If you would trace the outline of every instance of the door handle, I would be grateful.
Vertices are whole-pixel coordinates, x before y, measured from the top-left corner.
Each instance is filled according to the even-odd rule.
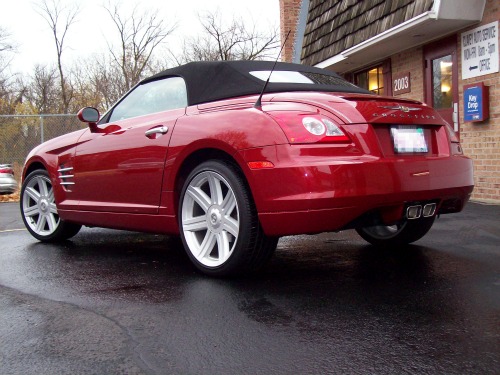
[[[145,133],[146,137],[148,137],[148,138],[156,134],[166,134],[168,131],[168,127],[166,126],[160,126],[147,130]]]
[[[453,109],[452,118],[454,131],[457,132],[459,131],[458,116],[458,103],[453,103]]]

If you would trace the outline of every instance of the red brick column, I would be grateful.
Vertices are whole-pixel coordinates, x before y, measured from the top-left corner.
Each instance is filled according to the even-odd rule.
[[[289,30],[290,34],[282,52],[281,61],[291,62],[293,58],[294,48],[294,44],[296,37],[297,27],[301,4],[302,0],[279,0],[280,8],[280,27],[281,42],[282,44]]]

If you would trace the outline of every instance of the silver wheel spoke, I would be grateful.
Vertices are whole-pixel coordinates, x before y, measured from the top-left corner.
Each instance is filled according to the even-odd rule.
[[[201,258],[206,258],[211,252],[216,242],[217,242],[216,237],[212,232],[208,231],[207,232],[203,241],[200,247],[200,251],[199,256]]]
[[[217,235],[217,241],[219,256],[219,260],[224,262],[225,261],[226,261],[230,254],[231,249],[227,232],[222,232]]]
[[[221,182],[214,174],[210,174],[208,177],[209,187],[210,185],[211,204],[218,204],[222,203],[223,199],[222,193]]]
[[[36,231],[37,233],[41,233],[45,230],[44,229],[46,222],[46,217],[42,215],[40,215],[40,216],[37,223],[36,224]]]
[[[50,189],[50,190],[47,197],[48,201],[52,204],[56,204],[54,203],[55,201],[53,189]]]
[[[23,209],[25,217],[31,217],[40,214],[40,213],[37,206],[36,205],[34,206],[30,206]]]
[[[40,195],[43,196],[47,197],[48,195],[49,189],[48,189],[46,181],[40,176],[39,175],[36,179],[37,183],[38,186],[40,191]]]
[[[211,199],[198,187],[196,187],[190,186],[186,192],[196,203],[198,203],[205,213],[208,210],[211,204]]]
[[[58,213],[56,205],[54,202],[51,202],[49,205],[49,211],[52,215],[53,214],[57,215]]]
[[[236,206],[236,200],[234,194],[230,191],[229,191],[223,201],[221,205],[225,215],[230,215]]]
[[[203,214],[203,216],[193,217],[195,218],[187,219],[183,220],[183,227],[185,231],[196,232],[196,231],[207,230],[208,228],[206,220],[206,218]]]
[[[47,223],[49,228],[49,231],[52,232],[56,229],[57,225],[57,221],[53,214],[49,214],[45,216],[46,218]]]
[[[37,203],[39,202],[40,198],[40,193],[33,188],[33,187],[29,187],[25,189],[25,194],[26,194]]]
[[[235,237],[235,239],[238,235],[239,228],[239,224],[237,221],[230,217],[226,217],[223,224],[223,230],[229,233]]]

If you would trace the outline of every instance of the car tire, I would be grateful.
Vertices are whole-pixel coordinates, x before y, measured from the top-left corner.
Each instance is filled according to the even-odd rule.
[[[26,227],[33,237],[44,242],[53,242],[65,240],[70,238],[77,234],[81,228],[81,225],[64,221],[59,217],[54,197],[51,180],[46,170],[39,169],[30,173],[24,181],[21,189],[20,206],[22,218]]]
[[[266,236],[260,225],[253,200],[244,178],[237,167],[229,162],[212,160],[203,163],[194,168],[188,176],[181,191],[178,216],[181,239],[187,254],[196,268],[205,274],[213,276],[219,276],[238,275],[254,271],[262,267],[271,257],[277,245],[278,238]]]
[[[435,217],[422,218],[417,220],[406,220],[398,225],[388,226],[381,225],[356,228],[357,233],[365,240],[375,246],[383,246],[392,247],[406,245],[416,241],[423,237],[431,228],[435,220]]]

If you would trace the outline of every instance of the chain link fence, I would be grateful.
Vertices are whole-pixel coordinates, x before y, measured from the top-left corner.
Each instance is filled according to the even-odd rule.
[[[61,135],[87,127],[87,125],[79,121],[74,114],[42,114],[40,115],[0,115],[0,164],[12,164],[14,168],[15,174],[18,178],[21,174],[23,164],[29,152],[38,145],[46,141]]]

